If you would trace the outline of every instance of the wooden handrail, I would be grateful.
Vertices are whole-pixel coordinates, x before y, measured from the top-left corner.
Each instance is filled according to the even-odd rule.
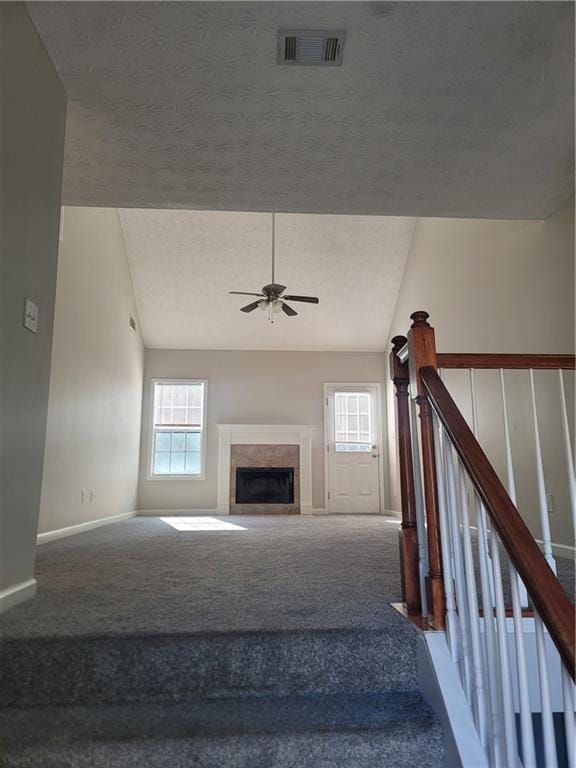
[[[491,520],[511,560],[518,572],[536,609],[544,622],[573,679],[575,671],[575,609],[552,570],[492,466],[434,367],[426,366],[419,369],[420,377],[428,398],[441,421],[487,510]]]
[[[437,367],[445,369],[555,369],[572,370],[576,368],[576,356],[565,354],[552,355],[548,354],[487,354],[481,353],[477,354],[459,353],[437,353]]]

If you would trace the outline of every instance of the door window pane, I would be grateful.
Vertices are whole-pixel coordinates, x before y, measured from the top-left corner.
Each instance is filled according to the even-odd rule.
[[[334,400],[335,412],[334,416],[335,426],[335,451],[340,452],[369,452],[372,448],[372,431],[370,401],[370,394],[366,392],[357,393],[343,392],[336,392]]]
[[[373,449],[370,443],[355,443],[337,442],[335,445],[336,452],[369,452]]]

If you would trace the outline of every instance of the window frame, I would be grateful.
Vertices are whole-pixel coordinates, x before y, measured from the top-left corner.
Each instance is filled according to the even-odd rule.
[[[147,468],[147,480],[156,482],[168,481],[191,482],[205,479],[206,457],[207,408],[208,388],[208,383],[207,379],[173,378],[150,378],[149,396],[150,400],[149,411],[148,447]],[[154,472],[155,417],[155,397],[157,384],[170,385],[203,385],[202,422],[200,446],[200,458],[201,472],[196,474],[179,473],[175,474],[165,473],[158,474]]]

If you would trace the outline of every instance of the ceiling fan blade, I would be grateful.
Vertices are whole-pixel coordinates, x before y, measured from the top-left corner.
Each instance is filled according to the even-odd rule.
[[[291,295],[285,295],[281,298],[292,301],[297,301],[315,304],[319,304],[319,299],[316,297],[303,296]]]
[[[261,296],[264,294],[260,293],[247,292],[233,291],[229,291],[229,294],[237,295],[256,296]]]
[[[283,302],[282,305],[282,311],[289,316],[294,316],[298,314],[296,311]]]
[[[251,312],[258,308],[260,305],[262,300],[259,300],[242,307],[240,311],[247,313]]]

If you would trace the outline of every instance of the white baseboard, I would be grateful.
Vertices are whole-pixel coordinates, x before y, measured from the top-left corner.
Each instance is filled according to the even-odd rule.
[[[576,548],[573,546],[560,544],[555,542],[551,542],[551,547],[553,554],[563,557],[569,557],[574,558],[576,555]],[[544,542],[540,539],[535,539],[536,543],[543,547]],[[477,526],[470,526],[472,530],[477,530]]]
[[[103,526],[119,522],[134,517],[137,513],[133,510],[132,512],[124,513],[73,525],[38,534],[37,539],[37,544],[40,545],[52,541],[74,535]]]
[[[34,577],[13,586],[0,591],[0,614],[12,607],[33,597],[36,593],[37,583]]]
[[[185,509],[179,508],[177,509],[152,509],[138,510],[135,514],[138,516],[163,516],[204,516],[209,515],[213,516],[228,515],[228,511],[222,511],[217,508],[205,508]]]
[[[565,545],[551,542],[551,546],[553,554],[563,557],[568,557],[572,558],[576,557],[576,548],[573,546]],[[401,513],[393,510],[387,510],[386,514],[397,517],[401,520]],[[539,539],[534,539],[538,544],[542,546],[544,542]],[[477,526],[469,526],[473,530],[477,530]]]
[[[553,553],[559,556],[564,557],[569,557],[574,558],[576,555],[576,548],[572,546],[565,545],[559,544],[553,542],[551,543]],[[543,544],[543,542],[538,539],[538,543]]]

